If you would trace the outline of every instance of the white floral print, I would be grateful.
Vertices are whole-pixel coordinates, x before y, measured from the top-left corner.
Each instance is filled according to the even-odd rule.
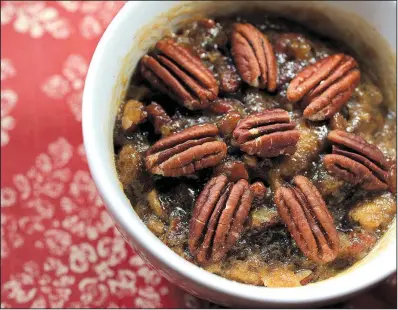
[[[54,75],[48,78],[42,85],[42,91],[49,97],[56,100],[63,99],[66,95],[66,101],[76,120],[81,122],[81,106],[82,94],[84,83],[84,79],[87,72],[88,66],[83,57],[79,55],[71,54],[66,60],[63,65],[62,74]]]
[[[88,170],[76,170],[73,174],[70,169],[77,161],[84,164],[81,152],[82,145],[73,146],[69,141],[62,137],[49,144],[46,151],[37,155],[33,165],[24,173],[17,173],[12,178],[12,184],[7,184],[1,189],[2,201],[2,210],[11,210],[19,202],[21,207],[18,218],[2,214],[2,257],[6,257],[14,250],[26,246],[25,236],[36,236],[34,244],[28,246],[46,254],[44,262],[30,261],[23,264],[23,269],[10,276],[1,288],[5,303],[10,302],[23,306],[38,307],[114,307],[109,301],[111,297],[121,300],[125,298],[130,299],[135,307],[162,307],[162,297],[170,294],[165,281],[158,273],[147,266],[141,258],[133,253],[116,229],[105,210]],[[73,299],[71,286],[80,292]]]
[[[69,264],[72,271],[78,273],[82,273],[87,272],[90,266],[90,263],[93,263],[97,261],[97,255],[92,245],[88,243],[83,243],[78,245],[73,245],[70,250]]]
[[[1,147],[2,147],[8,144],[10,139],[9,136],[9,131],[15,128],[15,118],[11,115],[11,111],[15,108],[18,98],[17,94],[13,89],[3,88],[3,84],[2,82],[1,97]],[[1,80],[5,81],[15,76],[16,75],[16,71],[10,59],[1,59]]]
[[[70,255],[69,264],[72,272],[88,274],[91,270],[95,276],[81,279],[78,286],[81,293],[80,300],[83,305],[89,305],[100,306],[107,299],[109,294],[117,296],[121,298],[125,296],[130,296],[136,293],[136,276],[134,271],[116,268],[127,256],[127,252],[125,243],[121,236],[117,236],[112,237],[105,237],[99,240],[95,249],[90,243],[84,243],[72,246]]]
[[[1,90],[1,146],[8,144],[9,140],[8,131],[12,130],[15,126],[15,119],[9,114],[14,108],[17,102],[18,96],[13,90],[9,89]]]
[[[82,18],[78,26],[80,32],[83,37],[87,39],[91,39],[100,36],[114,16],[120,9],[125,3],[121,1],[89,1],[85,2],[67,1],[57,1],[58,5],[59,5],[69,12],[80,13],[82,14]]]
[[[81,295],[80,299],[83,305],[87,306],[88,305],[92,305],[97,307],[103,303],[108,296],[108,289],[105,284],[100,283],[94,278],[86,278],[79,282],[78,287]]]
[[[161,290],[158,292],[155,291],[153,287],[147,286],[149,287],[141,288],[138,291],[138,296],[135,300],[135,306],[139,308],[157,308],[161,307],[161,298],[159,293],[168,293],[166,292]]]
[[[15,189],[6,187],[1,189],[1,207],[10,207],[14,205],[15,204],[17,195]]]
[[[28,201],[23,206],[32,217],[31,209],[38,220],[51,218],[54,211],[54,205],[51,199],[59,198],[65,187],[65,183],[70,180],[71,176],[70,168],[65,168],[72,155],[72,147],[64,138],[60,138],[48,146],[48,152],[39,154],[36,158],[35,165],[30,168],[26,174],[16,174],[13,178],[15,188],[19,194],[19,198],[24,201]]]
[[[18,224],[16,219],[11,215],[2,214],[1,219],[1,257],[4,258],[9,256],[10,252],[14,249],[21,247],[24,243],[23,237],[18,229]]]
[[[49,226],[44,223],[51,223],[52,226],[56,226],[57,221],[52,221],[55,210],[55,205],[53,200],[58,198],[64,189],[66,183],[70,178],[70,169],[65,167],[69,162],[72,155],[72,147],[65,139],[60,138],[48,146],[48,152],[39,154],[36,158],[35,165],[28,169],[25,174],[20,173],[13,176],[13,186],[9,186],[1,188],[1,206],[3,210],[13,208],[16,203],[19,202],[18,217],[14,218],[12,213],[7,215],[2,211],[2,253],[2,257],[7,256],[10,250],[18,247],[24,243],[21,231],[25,234],[32,234],[37,232],[44,233],[44,243],[39,241],[35,243],[39,249],[45,246],[49,249],[51,254],[58,255],[63,254],[69,246],[71,242],[69,233],[53,229],[44,229]]]
[[[157,275],[151,274],[148,276],[145,272],[145,267],[136,255],[134,259],[130,259],[130,264],[135,267],[140,267],[137,272],[133,271],[137,268],[127,269],[118,267],[121,263],[127,259],[127,246],[123,238],[118,233],[112,237],[105,236],[98,240],[95,246],[86,242],[71,246],[69,261],[70,270],[77,274],[90,274],[93,276],[84,278],[79,282],[78,287],[81,292],[80,301],[82,305],[91,305],[100,306],[107,299],[110,294],[119,298],[136,295],[135,299],[137,307],[148,307],[152,308],[161,306],[161,296],[168,294],[168,289],[162,285],[164,280]],[[145,287],[137,287],[138,279],[144,279]]]
[[[51,229],[44,232],[44,241],[50,253],[51,254],[57,256],[61,256],[66,254],[69,250],[72,242],[70,234],[64,231],[56,229]]]
[[[156,271],[146,265],[144,261],[137,255],[136,255],[132,257],[131,257],[129,261],[130,265],[135,267],[138,268],[137,271],[138,276],[142,277],[143,278],[145,283],[149,285],[155,286],[159,284],[160,283],[162,278],[161,277]]]
[[[66,18],[61,17],[56,8],[48,6],[48,2],[42,1],[4,1],[1,11],[1,24],[3,25],[12,24],[16,32],[28,34],[33,38],[40,38],[46,33],[57,39],[65,39],[71,34],[71,28]]]
[[[2,294],[6,294],[7,299],[16,301],[19,304],[25,304],[32,301],[32,306],[45,308],[46,307],[58,308],[63,307],[72,292],[71,287],[74,284],[75,280],[74,276],[67,275],[68,269],[61,261],[51,258],[47,258],[44,262],[42,267],[34,261],[29,261],[24,264],[22,272],[11,276],[11,279],[4,283],[2,290]]]
[[[2,81],[10,78],[14,76],[15,76],[16,72],[11,60],[9,59],[1,59],[1,79]]]
[[[9,114],[14,108],[16,104],[18,97],[14,91],[10,89],[6,89],[1,91],[1,145],[2,147],[8,144],[10,139],[9,137],[9,133],[15,126],[15,121],[14,117]]]
[[[62,221],[62,226],[63,228],[80,237],[86,237],[91,240],[97,239],[100,233],[105,232],[113,226],[113,223],[110,217],[102,207],[102,201],[99,196],[93,181],[87,171],[77,171],[74,176],[72,181],[69,185],[68,196],[61,197],[60,202],[60,206],[68,216]]]

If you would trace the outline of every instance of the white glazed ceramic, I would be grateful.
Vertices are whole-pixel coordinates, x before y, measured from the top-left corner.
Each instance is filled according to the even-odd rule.
[[[134,211],[119,184],[115,170],[112,140],[113,125],[119,100],[123,96],[128,79],[138,60],[153,43],[162,36],[163,31],[168,29],[182,18],[201,11],[209,13],[239,10],[239,6],[266,6],[268,10],[284,11],[287,15],[300,20],[311,20],[312,29],[321,30],[333,26],[334,32],[365,56],[365,64],[373,66],[378,74],[384,73],[385,78],[379,80],[387,98],[395,105],[396,85],[396,59],[391,55],[395,52],[396,40],[396,2],[340,1],[304,2],[288,1],[258,2],[225,2],[199,3],[160,1],[137,1],[126,4],[108,27],[98,45],[91,62],[85,85],[83,100],[83,128],[84,140],[88,161],[93,178],[104,201],[118,228],[126,239],[144,259],[169,280],[196,296],[229,306],[250,307],[297,307],[321,305],[346,298],[376,283],[396,270],[396,228],[395,223],[374,250],[362,261],[338,276],[324,281],[298,288],[270,288],[247,285],[225,279],[205,271],[178,256],[149,231]],[[316,10],[317,14],[307,15],[306,10]]]

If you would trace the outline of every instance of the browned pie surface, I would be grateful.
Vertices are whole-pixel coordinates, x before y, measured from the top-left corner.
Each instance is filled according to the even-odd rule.
[[[167,96],[158,91],[169,85],[163,84],[155,88],[143,78],[138,69],[133,78],[125,102],[132,98],[147,106],[145,114],[139,107],[136,116],[130,108],[128,117],[137,121],[137,130],[131,134],[133,128],[129,119],[123,118],[123,104],[117,120],[114,139],[116,163],[122,185],[134,208],[151,231],[173,250],[188,260],[197,263],[188,248],[189,224],[197,197],[212,176],[213,168],[195,169],[232,161],[242,161],[249,173],[249,184],[261,180],[268,189],[264,198],[254,200],[240,239],[220,262],[206,265],[206,269],[227,278],[246,283],[276,287],[297,286],[328,278],[345,269],[366,255],[386,230],[396,214],[396,197],[384,186],[372,186],[378,190],[370,191],[329,173],[323,158],[332,153],[333,137],[330,142],[327,137],[332,130],[341,130],[361,136],[365,141],[378,147],[389,163],[396,158],[396,115],[388,109],[377,86],[369,80],[366,68],[361,67],[360,82],[351,93],[350,89],[348,102],[342,106],[337,101],[338,113],[329,110],[323,114],[327,119],[311,123],[311,117],[303,116],[303,106],[295,99],[308,97],[315,102],[315,93],[293,93],[294,100],[288,100],[287,91],[290,82],[299,72],[327,56],[342,53],[354,56],[345,46],[314,35],[302,28],[285,20],[258,15],[211,21],[205,20],[190,22],[173,34],[171,38],[199,57],[209,70],[201,73],[190,67],[192,82],[189,89],[178,88],[178,92]],[[304,256],[277,213],[274,198],[275,190],[298,175],[305,176],[317,188],[334,220],[339,241],[337,259],[320,265]],[[152,175],[146,170],[145,153],[162,137],[166,138],[189,127],[205,123],[218,125],[221,142],[214,142],[212,132],[199,137],[188,137],[166,140],[175,150],[172,154],[181,153],[190,148],[185,158],[195,155],[199,163],[211,155],[211,163],[184,170],[195,171],[194,175],[175,177]],[[238,134],[233,132],[239,119],[271,109],[282,109],[288,112],[290,120],[283,113],[277,127],[262,129],[262,147],[267,146],[271,132],[277,139],[284,140],[283,132],[292,131],[289,136],[297,144],[288,149],[282,146],[269,156],[250,144],[259,134],[249,120],[246,127],[241,123]],[[236,21],[251,24],[261,30],[268,40],[262,50],[259,46],[250,50],[262,38],[260,34],[247,34],[241,26],[236,41],[255,56],[260,65],[242,74],[234,65],[230,44],[231,32]],[[156,59],[183,75],[178,69],[180,58],[175,52],[165,60],[168,51],[163,47]],[[173,169],[180,174],[173,161],[166,158],[174,165],[164,166],[165,159],[156,157],[155,171]],[[363,159],[349,153],[350,158],[360,162],[366,160],[366,165],[375,171],[371,156],[362,148]],[[248,177],[238,164],[225,168],[239,179]],[[213,72],[218,84],[219,99],[212,103],[214,92],[209,72]],[[272,92],[275,77],[270,49],[275,53],[278,73],[276,91]],[[377,162],[383,183],[392,174]],[[208,145],[206,154],[191,151],[195,145]],[[338,158],[332,157],[327,163],[335,170],[340,167]],[[352,66],[348,74],[357,74],[356,67]],[[235,136],[240,139],[238,145],[230,142]],[[224,159],[223,142],[229,147]],[[265,75],[264,66],[268,65],[272,70]],[[259,118],[265,125],[270,116]],[[153,71],[144,72],[153,78]],[[158,154],[160,147],[150,154]],[[344,149],[335,154],[346,154]],[[178,77],[170,82],[179,83]],[[131,107],[138,104],[130,100]],[[148,69],[159,68],[149,65]],[[345,73],[353,81],[354,77]]]

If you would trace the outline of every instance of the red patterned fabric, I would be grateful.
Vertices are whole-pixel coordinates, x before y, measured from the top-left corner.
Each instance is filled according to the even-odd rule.
[[[91,308],[100,307],[149,307],[216,307],[187,294],[168,282],[147,266],[133,250],[126,244],[114,227],[99,197],[89,173],[82,143],[81,124],[81,100],[86,72],[97,42],[109,22],[121,7],[123,2],[28,1],[16,2],[3,1],[1,8],[1,171],[1,307],[87,307]],[[390,289],[396,287],[396,277],[384,283]],[[362,300],[360,296],[342,307],[349,307]],[[380,302],[387,302],[385,295]]]

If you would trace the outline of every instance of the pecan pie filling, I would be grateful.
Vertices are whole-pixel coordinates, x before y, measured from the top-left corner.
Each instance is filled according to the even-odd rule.
[[[301,26],[282,18],[250,14],[228,18],[200,19],[186,22],[176,31],[159,40],[141,59],[133,76],[116,120],[114,138],[116,166],[121,184],[134,209],[150,230],[175,252],[189,261],[225,278],[245,283],[270,287],[284,287],[305,285],[331,277],[353,265],[367,254],[388,229],[396,215],[396,115],[383,100],[383,95],[353,52],[342,43],[318,36]]]

